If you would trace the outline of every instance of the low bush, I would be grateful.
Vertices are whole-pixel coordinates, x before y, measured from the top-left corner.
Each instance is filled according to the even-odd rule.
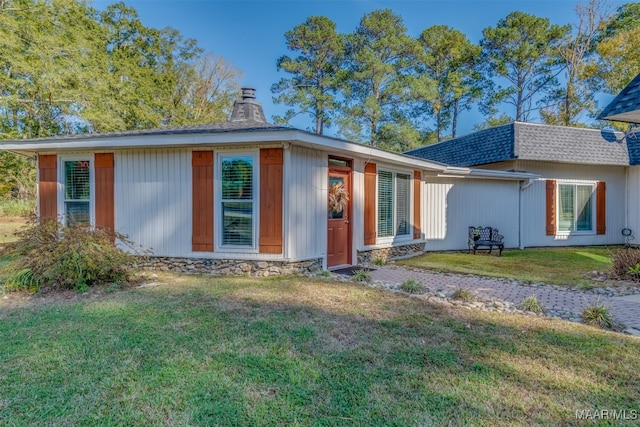
[[[424,291],[424,288],[422,284],[413,279],[407,279],[402,283],[400,287],[403,291],[408,293],[413,294],[419,293]]]
[[[455,299],[465,301],[469,301],[473,300],[473,295],[469,289],[458,288],[453,292],[452,297]]]
[[[363,269],[358,269],[360,270],[355,271],[353,275],[353,280],[357,282],[367,282],[371,280],[371,275],[368,271]]]
[[[536,295],[532,294],[521,301],[518,307],[523,310],[532,312],[537,313],[544,313],[544,307],[538,300]]]
[[[611,329],[613,326],[613,320],[608,308],[603,304],[599,304],[595,303],[591,305],[586,307],[585,307],[583,311],[581,316],[585,324],[605,329]]]
[[[612,275],[618,279],[640,281],[640,249],[634,248],[625,248],[612,254],[613,261],[612,264]]]
[[[377,266],[382,266],[386,264],[386,263],[385,259],[381,258],[382,257],[377,257],[373,259],[373,264]]]
[[[134,248],[125,236],[90,227],[84,224],[76,224],[69,226],[62,226],[55,220],[38,220],[33,216],[24,228],[16,233],[18,241],[7,244],[2,251],[2,255],[9,256],[12,260],[2,268],[7,290],[28,290],[35,291],[48,288],[74,289],[84,291],[88,286],[107,283],[117,283],[127,281],[135,261],[134,256],[118,248],[113,241],[130,248]]]

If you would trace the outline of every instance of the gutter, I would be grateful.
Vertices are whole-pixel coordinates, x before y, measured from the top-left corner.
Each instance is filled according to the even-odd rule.
[[[540,178],[540,175],[523,172],[515,172],[492,170],[474,169],[459,167],[453,167],[449,166],[441,173],[436,176],[439,177],[473,179],[485,179],[510,180],[527,181],[527,186],[531,185],[532,181]]]

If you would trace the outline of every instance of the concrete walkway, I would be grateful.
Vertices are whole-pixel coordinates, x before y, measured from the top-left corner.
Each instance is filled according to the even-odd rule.
[[[468,289],[479,298],[483,299],[504,301],[518,304],[525,298],[534,294],[546,309],[573,313],[578,318],[584,308],[594,303],[604,304],[609,307],[613,318],[627,327],[640,330],[640,296],[620,297],[597,296],[577,291],[555,289],[549,286],[530,286],[512,283],[504,280],[467,275],[441,273],[388,266],[376,267],[375,271],[371,271],[372,280],[384,283],[395,284],[400,284],[411,278],[421,283],[431,292],[442,292],[447,293],[459,288]]]

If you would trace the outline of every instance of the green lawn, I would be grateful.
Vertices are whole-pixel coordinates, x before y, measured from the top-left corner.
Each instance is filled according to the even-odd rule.
[[[20,217],[6,217],[0,216],[0,245],[15,240],[14,233],[21,227],[25,224],[25,219]]]
[[[638,410],[640,399],[640,340],[568,322],[449,308],[359,285],[316,281],[304,278],[247,279],[160,276],[168,285],[78,295],[70,293],[29,297],[12,295],[0,302],[0,425],[219,425],[238,426],[317,425],[399,426],[418,425],[540,426],[581,424],[575,418],[576,411],[597,409]]]
[[[584,275],[593,271],[608,271],[611,266],[611,254],[619,248],[595,247],[572,247],[568,248],[538,248],[519,250],[505,250],[500,258],[493,254],[489,255],[485,252],[478,251],[476,255],[465,253],[428,253],[422,256],[399,261],[398,264],[447,272],[482,275],[484,276],[514,278],[519,280],[548,283],[562,285],[579,285],[588,282]]]

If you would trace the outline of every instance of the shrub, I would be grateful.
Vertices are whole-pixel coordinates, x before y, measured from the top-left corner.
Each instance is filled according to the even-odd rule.
[[[422,284],[413,279],[407,279],[401,284],[400,289],[408,293],[413,294],[423,292],[424,288]]]
[[[613,276],[619,279],[628,279],[640,282],[640,249],[634,248],[626,248],[615,252],[612,256],[613,260],[611,270]]]
[[[455,299],[466,301],[470,301],[473,299],[473,295],[469,289],[458,288],[453,292],[452,297]]]
[[[583,309],[581,316],[585,324],[598,327],[605,329],[611,329],[613,325],[612,318],[608,308],[603,304],[599,304],[595,303]]]
[[[84,292],[90,285],[127,281],[135,259],[131,254],[118,249],[113,243],[116,239],[120,245],[133,248],[132,244],[124,236],[93,228],[83,224],[76,224],[69,226],[62,226],[55,220],[45,220],[39,221],[33,216],[25,227],[16,233],[18,240],[5,246],[1,254],[14,258],[3,269],[8,275],[6,282],[8,290],[57,288],[74,289]]]
[[[539,302],[536,295],[532,294],[521,301],[518,307],[523,310],[532,312],[537,313],[543,313],[544,309],[543,305]]]
[[[376,257],[373,261],[373,264],[377,266],[381,266],[386,264],[384,263],[386,263],[384,259],[380,257]]]
[[[368,271],[363,269],[358,269],[360,270],[355,271],[353,275],[353,280],[357,282],[367,282],[371,280],[371,275]]]

